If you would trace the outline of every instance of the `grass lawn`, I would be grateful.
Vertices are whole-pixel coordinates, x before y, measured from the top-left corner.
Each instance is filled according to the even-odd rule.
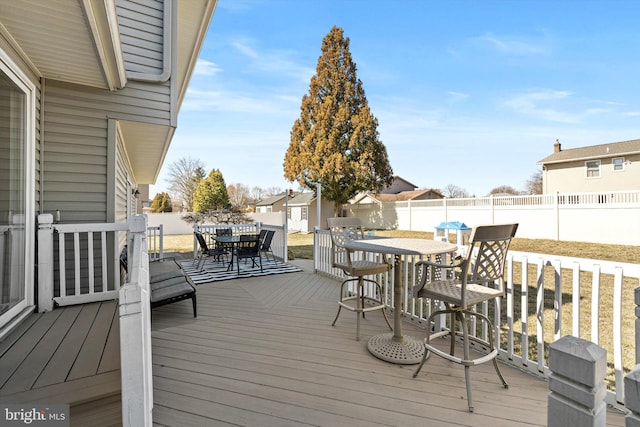
[[[640,246],[620,245],[576,242],[560,241],[540,239],[525,239],[515,237],[509,249],[517,251],[566,256],[570,257],[594,259],[630,263],[640,263]],[[294,233],[288,235],[288,244],[290,252],[294,259],[313,259],[313,234]],[[193,253],[193,235],[164,235],[164,252]],[[412,237],[433,239],[433,232],[427,232],[392,230],[376,230],[375,234],[380,236],[397,237]],[[452,239],[456,236],[451,234]]]

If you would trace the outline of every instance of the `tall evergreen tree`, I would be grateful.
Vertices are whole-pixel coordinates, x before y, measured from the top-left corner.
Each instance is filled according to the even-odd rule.
[[[377,130],[378,122],[369,109],[362,83],[356,76],[356,67],[349,50],[349,38],[344,38],[342,29],[334,26],[324,39],[315,75],[311,77],[309,92],[302,97],[301,116],[294,123],[290,137],[290,144],[284,158],[284,177],[290,181],[296,181],[302,186],[315,190],[320,183],[323,197],[334,202],[335,215],[339,215],[342,205],[362,190],[376,191],[392,183],[393,173],[384,144],[380,141]]]
[[[201,180],[194,194],[194,200],[193,204],[194,212],[204,213],[210,210],[223,209],[229,205],[229,198],[225,182],[221,171],[217,169],[213,169],[205,179]]]

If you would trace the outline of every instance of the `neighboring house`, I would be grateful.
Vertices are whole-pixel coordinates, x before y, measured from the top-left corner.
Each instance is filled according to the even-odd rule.
[[[178,112],[216,5],[216,0],[62,0],[54,2],[38,0],[0,0],[0,176],[0,249],[1,253],[0,329],[14,318],[34,309],[36,220],[38,214],[60,212],[60,223],[125,223],[140,207],[135,191],[156,181],[176,128]],[[123,242],[110,248],[118,252]]]
[[[304,192],[298,194],[288,201],[287,215],[288,231],[301,232],[306,233],[313,232],[314,228],[319,224],[321,228],[326,228],[326,218],[333,216],[334,208],[334,202],[323,199],[321,203],[321,217],[318,222],[317,203],[317,199],[314,192]]]
[[[556,192],[565,193],[640,190],[640,139],[590,146],[563,150],[558,139],[554,145],[554,152],[536,163],[542,165],[543,177],[543,193],[547,194]]]
[[[256,213],[261,213],[282,212],[285,210],[285,206],[287,201],[287,193],[283,191],[283,193],[271,196],[264,199],[256,203]],[[293,193],[289,193],[289,198],[293,198],[297,193]]]
[[[433,199],[441,199],[445,197],[436,189],[426,189],[422,190],[404,191],[393,194],[388,194],[382,193],[378,194],[374,193],[368,193],[363,195],[359,198],[353,200],[352,204],[363,204],[378,203],[404,201],[424,200]]]
[[[402,178],[398,176],[394,176],[392,183],[387,187],[380,191],[379,194],[395,194],[406,191],[411,191],[415,190],[419,187]]]

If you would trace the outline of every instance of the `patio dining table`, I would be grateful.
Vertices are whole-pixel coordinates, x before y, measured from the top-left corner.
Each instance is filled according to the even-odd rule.
[[[344,247],[350,250],[362,251],[394,255],[394,322],[393,333],[385,333],[376,335],[370,338],[367,344],[368,350],[375,356],[386,361],[398,364],[416,364],[420,362],[424,353],[424,346],[421,340],[408,336],[403,335],[402,328],[402,290],[401,257],[409,255],[442,255],[453,252],[458,249],[456,245],[446,242],[434,240],[413,238],[374,238],[376,239],[353,240],[345,240]]]
[[[238,245],[241,240],[241,236],[245,236],[245,241],[259,241],[259,235],[255,234],[249,234],[247,235],[214,235],[213,239],[217,242],[224,245],[230,245],[232,248],[231,254],[231,258],[228,266],[227,271],[233,270],[234,257],[235,259]]]

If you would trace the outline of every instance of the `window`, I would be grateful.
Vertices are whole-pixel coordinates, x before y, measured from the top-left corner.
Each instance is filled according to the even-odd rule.
[[[624,158],[622,157],[618,157],[620,158],[613,158],[612,163],[613,167],[613,171],[623,171],[624,169]]]
[[[287,208],[287,217],[288,219],[292,219],[291,212],[291,208]]]
[[[586,177],[589,178],[595,178],[600,177],[600,160],[596,160],[594,161],[588,161],[584,164],[586,164]]]
[[[303,206],[301,210],[301,220],[308,220],[308,208],[307,206]]]

